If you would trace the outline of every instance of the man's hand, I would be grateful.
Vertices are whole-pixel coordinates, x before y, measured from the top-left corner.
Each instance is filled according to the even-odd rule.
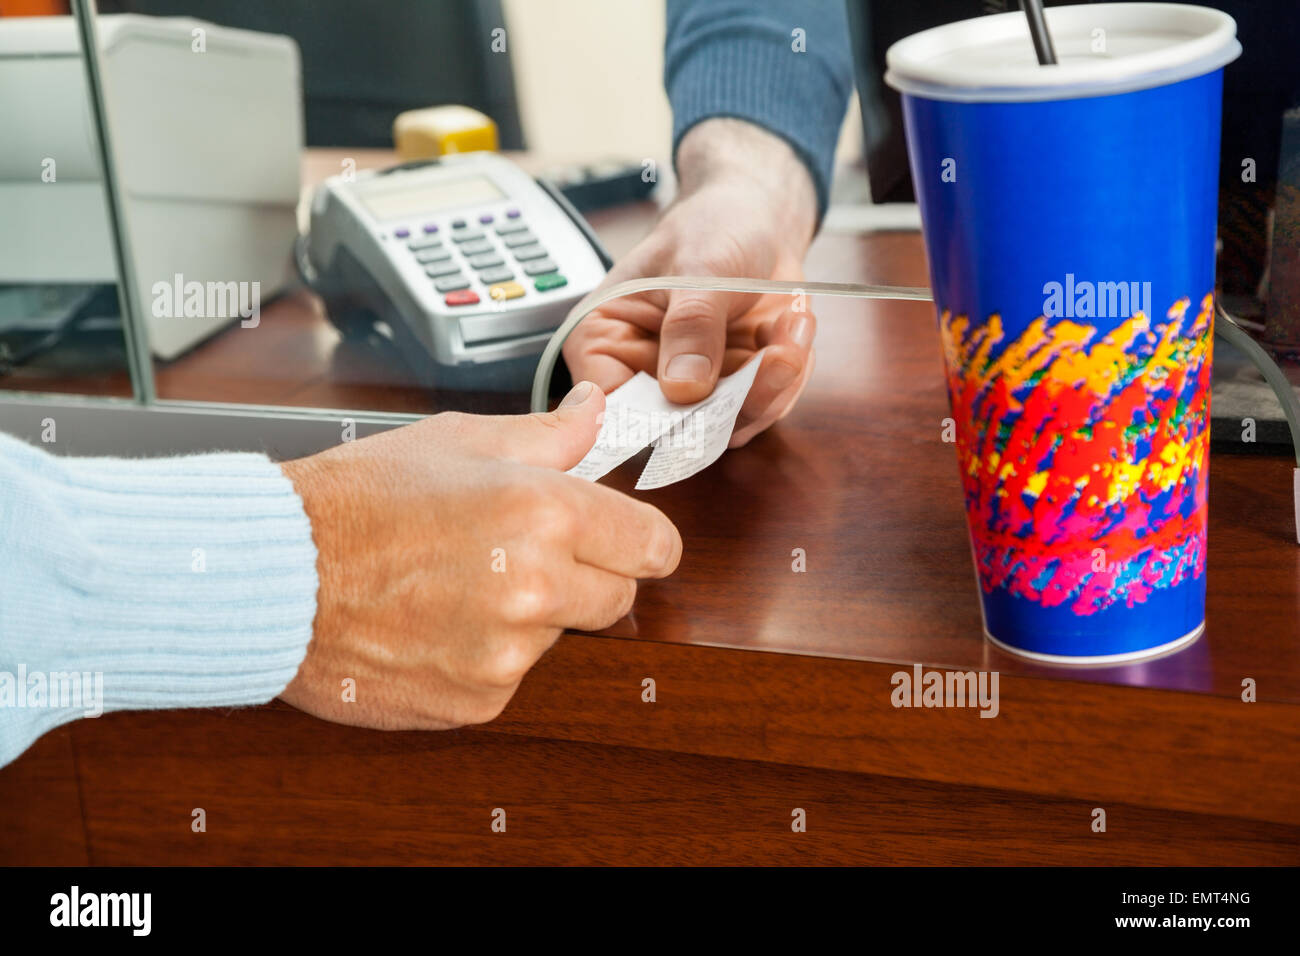
[[[680,404],[698,401],[711,393],[720,375],[731,374],[761,349],[768,349],[763,365],[738,418],[730,447],[740,446],[790,411],[812,371],[815,319],[809,311],[794,313],[792,296],[673,291],[626,297],[607,303],[582,322],[564,345],[564,358],[575,379],[592,380],[608,393],[641,370],[657,377],[665,397]],[[604,287],[630,279],[661,275],[730,276],[798,281],[803,278],[802,263],[817,220],[815,191],[808,170],[784,141],[743,120],[715,119],[698,124],[681,141],[677,155],[681,192],[651,233],[609,272]]]
[[[683,547],[677,530],[659,510],[606,487],[564,474],[593,446],[605,397],[593,384],[580,383],[555,413],[508,417],[444,414],[281,466],[303,499],[317,545],[320,581],[313,639],[296,677],[281,696],[294,707],[335,722],[388,729],[440,729],[492,720],[501,712],[525,674],[565,628],[596,630],[612,624],[631,610],[639,578],[663,577],[675,570]],[[344,679],[355,679],[355,703],[342,700]]]

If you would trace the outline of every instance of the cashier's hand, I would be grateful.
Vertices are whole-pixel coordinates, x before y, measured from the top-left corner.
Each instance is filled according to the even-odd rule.
[[[496,417],[446,414],[282,465],[303,500],[318,550],[319,591],[313,638],[298,674],[281,696],[290,704],[316,716],[341,723],[387,729],[443,729],[491,720],[501,712],[527,672],[565,628],[592,630],[608,626],[630,611],[639,579],[663,577],[675,570],[683,547],[677,530],[660,510],[604,486],[565,474],[594,444],[605,403],[600,389],[583,382],[550,414]],[[345,680],[355,680],[355,702],[344,702]]]
[[[608,393],[641,370],[657,377],[665,397],[680,404],[698,401],[711,393],[720,375],[730,374],[766,347],[764,362],[739,416],[730,446],[740,446],[790,411],[813,371],[815,320],[810,311],[793,312],[793,297],[675,291],[650,293],[611,301],[585,319],[567,340],[563,353],[574,379],[592,380]],[[816,224],[816,196],[808,170],[784,141],[741,119],[709,119],[697,125],[684,136],[676,153],[681,192],[651,233],[610,271],[604,286],[636,278],[664,275],[731,276],[797,281],[803,278],[802,263]]]

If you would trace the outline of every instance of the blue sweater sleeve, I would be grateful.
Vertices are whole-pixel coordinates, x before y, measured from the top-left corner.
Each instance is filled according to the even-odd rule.
[[[786,140],[809,168],[816,189],[820,216],[827,206],[836,143],[853,85],[853,68],[844,0],[668,0],[665,54],[665,86],[673,111],[673,155],[684,134],[700,121],[713,117],[736,117],[755,123]]]
[[[294,676],[310,641],[316,605],[316,551],[303,505],[279,467],[260,454],[224,454],[141,460],[56,457],[8,436],[0,435],[0,766],[14,759],[44,732],[76,718],[114,710],[253,705],[275,698]]]

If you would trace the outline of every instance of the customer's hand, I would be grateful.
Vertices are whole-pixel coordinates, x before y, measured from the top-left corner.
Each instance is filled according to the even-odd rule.
[[[657,377],[665,398],[678,403],[696,402],[711,393],[720,375],[730,374],[764,347],[769,352],[740,413],[730,446],[740,446],[790,411],[812,371],[815,320],[810,311],[794,312],[792,296],[673,291],[649,293],[610,301],[584,320],[568,339],[563,354],[574,379],[592,380],[608,393],[641,370]],[[808,170],[784,141],[743,120],[711,119],[697,125],[684,136],[677,152],[680,194],[650,234],[610,271],[604,286],[636,278],[664,275],[727,276],[797,281],[803,278],[802,263],[816,223],[816,196]]]
[[[577,463],[594,443],[605,398],[598,388],[582,382],[555,413],[512,417],[446,414],[282,465],[304,502],[317,546],[320,581],[314,635],[298,674],[281,697],[315,716],[342,723],[390,729],[440,729],[491,720],[501,712],[526,673],[565,628],[600,630],[624,616],[632,606],[638,579],[667,576],[676,568],[683,547],[677,530],[659,510],[613,490],[562,472]],[[344,701],[344,680],[355,680],[355,702]]]

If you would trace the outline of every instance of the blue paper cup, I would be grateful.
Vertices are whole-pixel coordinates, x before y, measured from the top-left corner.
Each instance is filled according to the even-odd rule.
[[[1112,663],[1162,653],[1192,642],[1204,630],[1210,385],[1222,68],[1241,53],[1231,16],[1207,8],[1155,3],[1054,7],[1045,11],[1060,65],[1038,66],[1024,15],[1011,13],[955,23],[914,35],[890,47],[886,80],[902,94],[911,171],[918,198],[942,340],[952,416],[944,435],[956,444],[987,638],[1020,655],[1062,663]]]

